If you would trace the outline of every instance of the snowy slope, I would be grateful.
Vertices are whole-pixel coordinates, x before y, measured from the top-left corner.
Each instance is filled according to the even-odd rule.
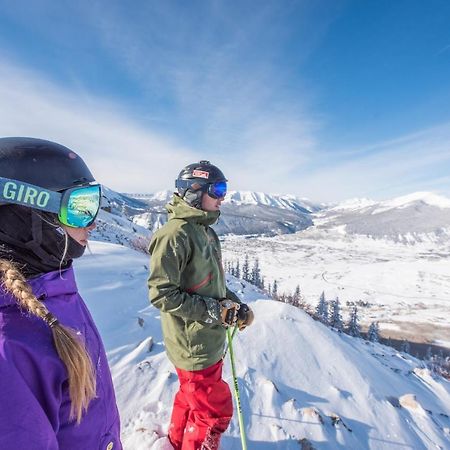
[[[239,381],[250,449],[300,449],[298,440],[307,438],[316,449],[343,449],[350,450],[408,448],[414,449],[450,449],[450,384],[442,379],[432,379],[426,370],[418,369],[419,361],[377,344],[371,344],[336,333],[314,321],[301,310],[267,299],[247,285],[230,279],[230,284],[255,310],[256,320],[253,326],[236,336],[234,343]],[[144,255],[120,246],[94,241],[91,245],[92,252],[76,262],[77,279],[81,292],[89,305],[106,345],[111,366],[121,415],[125,450],[157,449],[167,429],[172,399],[177,386],[175,373],[164,352],[158,311],[148,304],[146,288],[148,261]],[[235,417],[223,441],[223,450],[240,449],[238,424]],[[225,366],[225,378],[230,382],[229,362]]]

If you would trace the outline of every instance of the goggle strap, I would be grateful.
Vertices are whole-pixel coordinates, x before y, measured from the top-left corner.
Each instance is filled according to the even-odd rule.
[[[11,203],[29,207],[47,212],[58,213],[60,209],[62,194],[60,193],[45,189],[41,187],[20,181],[6,178],[0,177],[0,203]]]
[[[206,185],[210,183],[202,183],[195,179],[196,180],[188,180],[178,179],[176,180],[175,181],[175,187],[178,189],[189,189],[191,188],[193,184],[199,184]]]

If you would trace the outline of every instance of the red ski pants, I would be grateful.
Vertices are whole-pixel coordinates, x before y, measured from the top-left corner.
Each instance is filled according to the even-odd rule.
[[[208,368],[197,371],[186,371],[176,368],[181,386],[175,397],[169,431],[169,439],[175,450],[218,450],[221,435],[227,428],[232,417],[233,409],[231,394],[228,384],[222,380],[222,371],[223,361],[222,360]]]

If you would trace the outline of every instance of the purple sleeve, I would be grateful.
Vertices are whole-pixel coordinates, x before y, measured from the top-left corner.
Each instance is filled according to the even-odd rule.
[[[0,449],[8,449],[23,450],[28,449],[55,450],[59,449],[56,433],[59,423],[58,413],[61,402],[61,387],[55,375],[55,366],[53,361],[47,357],[40,357],[35,355],[25,346],[19,342],[7,343],[3,342],[0,349]]]

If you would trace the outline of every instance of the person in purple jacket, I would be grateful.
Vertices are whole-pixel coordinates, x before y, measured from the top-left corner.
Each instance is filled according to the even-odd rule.
[[[82,256],[87,244],[88,234],[95,226],[95,220],[100,207],[101,191],[83,160],[73,151],[56,143],[32,138],[0,138],[0,450],[121,450],[119,416],[106,355],[99,333],[86,306],[78,292],[71,260]]]

